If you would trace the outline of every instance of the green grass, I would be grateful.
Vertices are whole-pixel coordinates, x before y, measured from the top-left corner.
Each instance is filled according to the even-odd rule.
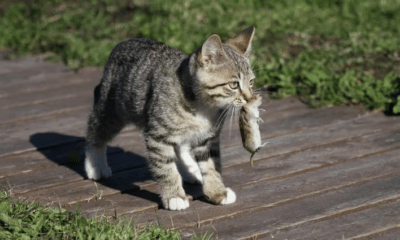
[[[25,199],[23,200],[13,200],[9,191],[0,190],[0,239],[13,239],[17,240],[34,239],[48,239],[77,240],[81,239],[90,240],[94,240],[99,239],[104,240],[111,239],[109,240],[119,239],[123,240],[134,239],[143,239],[150,240],[155,239],[170,240],[181,239],[181,232],[171,231],[158,225],[146,226],[140,226],[128,219],[122,219],[117,222],[113,217],[106,217],[90,219],[86,219],[82,217],[79,211],[71,212],[61,208],[53,207],[46,207],[39,203]],[[195,236],[193,239],[210,239],[213,235],[204,235],[200,238]]]
[[[179,0],[175,1],[147,0],[116,1],[105,0],[78,1],[74,0],[42,0],[32,4],[11,4],[0,9],[0,48],[13,50],[17,54],[54,52],[53,60],[63,61],[73,68],[80,68],[88,66],[103,66],[111,50],[118,42],[134,37],[152,38],[189,53],[201,45],[206,38],[214,33],[219,34],[223,40],[232,37],[246,27],[252,25],[256,25],[256,37],[254,41],[254,55],[252,60],[257,78],[256,85],[261,86],[268,83],[272,97],[278,98],[296,95],[313,106],[362,104],[368,109],[381,109],[390,114],[400,112],[400,0],[273,0],[269,1],[257,0],[234,0],[230,1],[218,0]]]

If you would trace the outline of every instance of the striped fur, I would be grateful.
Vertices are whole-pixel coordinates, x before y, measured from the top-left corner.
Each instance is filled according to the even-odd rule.
[[[241,108],[252,96],[252,82],[254,75],[250,67],[249,54],[254,33],[254,27],[249,27],[236,38],[223,44],[217,35],[212,35],[201,48],[188,55],[157,42],[145,39],[132,39],[118,44],[112,52],[104,69],[102,80],[95,90],[95,103],[88,120],[86,170],[88,178],[96,180],[111,176],[104,154],[96,153],[105,153],[106,145],[126,124],[135,123],[143,132],[148,151],[148,164],[155,178],[160,182],[162,203],[166,209],[181,210],[189,207],[188,200],[182,187],[182,176],[189,182],[203,184],[203,191],[212,203],[230,204],[236,197],[232,191],[224,186],[220,174],[221,170],[219,140],[220,131],[227,114],[232,107]]]

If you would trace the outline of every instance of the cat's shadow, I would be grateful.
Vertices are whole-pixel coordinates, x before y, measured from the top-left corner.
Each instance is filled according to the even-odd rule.
[[[129,151],[125,151],[121,148],[108,146],[107,151],[108,162],[113,172],[113,176],[109,179],[97,181],[103,185],[117,190],[123,193],[145,199],[157,203],[161,209],[162,206],[159,194],[145,190],[136,190],[141,188],[133,183],[145,182],[153,179],[147,165],[144,157],[135,153]],[[85,139],[81,137],[73,136],[51,132],[45,133],[37,133],[30,136],[30,142],[49,160],[55,163],[69,168],[73,170],[84,178],[87,178],[84,167],[85,152],[84,154]],[[201,186],[186,184],[184,186],[186,193],[204,202]]]

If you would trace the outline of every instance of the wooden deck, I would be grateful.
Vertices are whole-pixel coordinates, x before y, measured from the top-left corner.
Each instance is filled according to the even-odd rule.
[[[254,168],[249,167],[249,154],[242,147],[237,121],[233,126],[229,137],[229,124],[225,124],[222,135],[223,175],[225,184],[237,192],[237,203],[225,206],[217,206],[206,202],[201,196],[196,186],[185,186],[188,193],[193,195],[195,199],[187,210],[176,212],[160,209],[157,184],[152,180],[145,163],[146,150],[140,134],[134,127],[126,128],[108,147],[109,163],[113,171],[113,178],[96,183],[85,179],[82,166],[84,139],[87,116],[92,104],[93,87],[99,82],[101,72],[96,69],[85,69],[76,74],[61,64],[53,64],[30,58],[0,62],[0,183],[9,184],[16,197],[33,197],[44,202],[52,202],[72,210],[79,204],[84,215],[89,217],[104,214],[105,210],[112,216],[141,216],[139,222],[158,222],[167,227],[184,231],[182,236],[189,237],[194,233],[212,232],[221,239],[245,239],[254,236],[263,239],[400,239],[400,117],[387,117],[379,112],[367,112],[357,108],[339,107],[312,109],[292,98],[276,101],[264,101],[262,108],[266,110],[262,116],[264,123],[260,125],[262,136],[271,143],[255,156]]]

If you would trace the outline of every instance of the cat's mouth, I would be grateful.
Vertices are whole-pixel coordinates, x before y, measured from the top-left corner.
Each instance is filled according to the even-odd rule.
[[[233,102],[233,106],[236,108],[240,108],[244,106],[247,102],[246,100],[236,100]]]

